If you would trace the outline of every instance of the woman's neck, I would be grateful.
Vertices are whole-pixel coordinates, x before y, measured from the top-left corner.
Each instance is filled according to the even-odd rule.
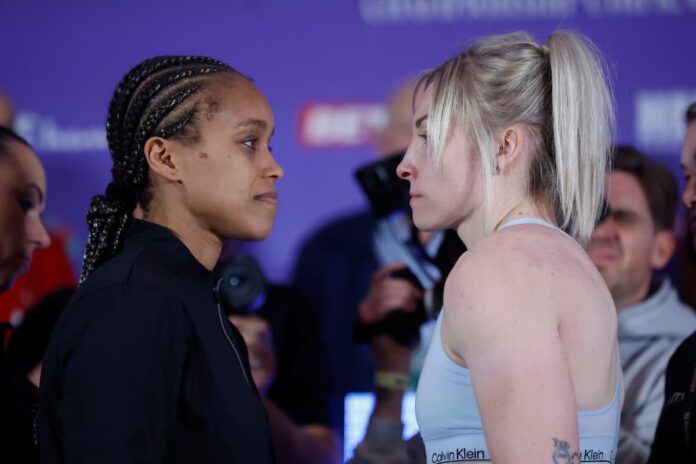
[[[163,205],[158,205],[153,203],[147,212],[143,214],[143,219],[160,225],[169,229],[188,249],[197,261],[211,272],[218,261],[222,248],[223,243],[222,239],[208,229],[204,228],[195,218],[185,212],[179,211],[175,208],[163,207]]]
[[[515,208],[502,215],[494,224],[492,233],[496,231],[506,224],[523,218],[534,218],[543,220],[551,223],[555,223],[555,220],[542,210],[534,205],[530,205],[529,207]]]
[[[468,248],[472,248],[477,243],[484,238],[496,231],[505,224],[512,221],[527,217],[537,218],[552,223],[556,222],[554,218],[548,213],[548,209],[530,200],[526,199],[515,203],[493,205],[491,209],[491,221],[487,223],[484,208],[482,208],[473,215],[470,220],[460,224],[457,230],[459,236]]]

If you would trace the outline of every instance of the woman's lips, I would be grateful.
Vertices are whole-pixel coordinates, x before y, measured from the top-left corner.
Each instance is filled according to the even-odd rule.
[[[277,205],[278,201],[277,193],[275,192],[266,192],[255,196],[254,199],[263,202],[275,205]]]

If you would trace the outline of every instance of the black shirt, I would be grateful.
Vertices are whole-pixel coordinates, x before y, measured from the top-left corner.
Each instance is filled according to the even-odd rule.
[[[0,462],[31,464],[39,462],[38,450],[34,443],[35,437],[35,422],[38,403],[38,390],[27,378],[5,363],[0,361]]]
[[[696,462],[696,332],[688,338],[679,346],[670,359],[665,376],[665,404],[661,413],[651,451],[649,464]]]
[[[79,289],[55,329],[44,359],[40,392],[40,453],[42,463],[166,463],[193,462],[218,463],[267,463],[274,461],[266,414],[250,375],[246,349],[239,333],[223,316],[215,298],[212,276],[168,229],[146,221],[134,220],[121,252],[96,270]]]

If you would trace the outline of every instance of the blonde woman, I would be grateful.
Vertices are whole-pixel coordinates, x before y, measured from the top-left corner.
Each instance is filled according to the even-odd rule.
[[[616,311],[609,292],[583,248],[595,225],[598,216],[614,124],[611,96],[599,56],[591,43],[578,34],[563,32],[552,34],[545,45],[539,45],[525,32],[485,38],[423,76],[414,98],[414,137],[397,173],[409,182],[414,221],[421,230],[455,228],[469,251],[463,255],[447,279],[444,304],[418,386],[417,416],[429,463],[462,462],[528,463],[613,462],[616,449],[622,388],[617,349]]]

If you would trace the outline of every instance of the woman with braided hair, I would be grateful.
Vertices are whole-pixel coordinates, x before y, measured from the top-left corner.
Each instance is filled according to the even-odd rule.
[[[278,204],[274,184],[284,174],[269,151],[274,125],[271,109],[263,94],[245,77],[225,64],[206,57],[163,56],[146,60],[127,73],[114,92],[107,119],[107,137],[113,162],[112,179],[104,194],[94,197],[88,213],[89,236],[81,278],[81,285],[54,332],[45,357],[41,383],[40,442],[42,462],[144,463],[148,462],[265,463],[274,461],[266,415],[251,377],[243,339],[220,310],[211,273],[225,239],[260,240],[269,235]]]

